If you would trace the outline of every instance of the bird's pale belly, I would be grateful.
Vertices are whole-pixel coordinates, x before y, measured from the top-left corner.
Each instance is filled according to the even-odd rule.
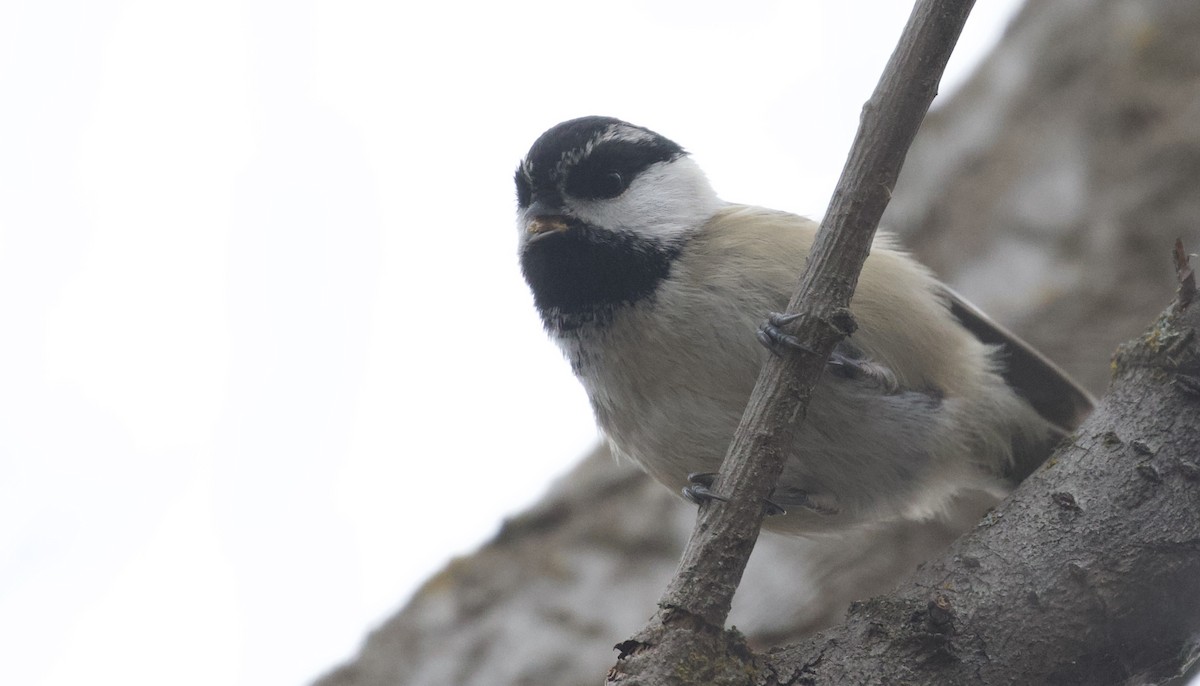
[[[940,405],[923,394],[880,394],[876,388],[826,376],[818,387],[806,421],[799,429],[774,498],[790,512],[785,528],[818,531],[882,517],[902,516],[915,491],[927,486],[930,456],[916,446],[929,446],[929,435],[936,431]],[[648,368],[640,355],[624,350],[620,363],[577,366],[599,423],[619,456],[629,459],[676,492],[687,485],[691,472],[717,472],[739,423],[755,381],[760,360],[728,358],[732,366],[698,371],[688,367],[686,358]]]

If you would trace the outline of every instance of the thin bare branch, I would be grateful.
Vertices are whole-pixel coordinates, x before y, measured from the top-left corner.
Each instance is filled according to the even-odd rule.
[[[618,646],[623,655],[609,676],[611,682],[655,684],[740,683],[757,658],[721,629],[756,539],[763,514],[762,502],[768,497],[781,472],[787,445],[803,418],[814,387],[835,344],[855,328],[848,306],[879,220],[887,204],[909,147],[932,101],[945,66],[973,4],[973,0],[918,0],[897,46],[872,97],[864,107],[859,128],[831,203],[788,309],[800,315],[789,330],[809,352],[771,360],[764,366],[714,487],[730,502],[703,507],[679,568],[650,624],[634,637]]]

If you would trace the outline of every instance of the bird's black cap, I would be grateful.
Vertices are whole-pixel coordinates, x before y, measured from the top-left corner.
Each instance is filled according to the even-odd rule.
[[[534,143],[515,174],[519,204],[525,208],[536,194],[543,202],[557,200],[561,192],[584,200],[612,197],[622,192],[637,175],[653,164],[672,160],[686,154],[686,150],[674,142],[648,129],[612,117],[587,116],[560,123],[543,133]]]

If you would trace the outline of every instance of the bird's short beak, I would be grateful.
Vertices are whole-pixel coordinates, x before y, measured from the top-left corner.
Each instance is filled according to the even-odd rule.
[[[527,222],[526,227],[527,232],[533,236],[538,236],[558,232],[565,232],[568,228],[568,224],[566,218],[562,216],[535,216]]]

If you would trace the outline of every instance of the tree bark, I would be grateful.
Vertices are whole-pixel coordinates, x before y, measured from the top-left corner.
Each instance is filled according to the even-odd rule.
[[[941,558],[926,564],[898,593],[853,605],[846,623],[770,655],[757,684],[896,683],[982,684],[1076,684],[1159,683],[1185,673],[1196,656],[1200,641],[1200,382],[1200,307],[1195,301],[1195,276],[1185,264],[1181,271],[1180,296],[1141,337],[1121,347],[1115,359],[1112,385],[1093,414],[1038,472]]]

